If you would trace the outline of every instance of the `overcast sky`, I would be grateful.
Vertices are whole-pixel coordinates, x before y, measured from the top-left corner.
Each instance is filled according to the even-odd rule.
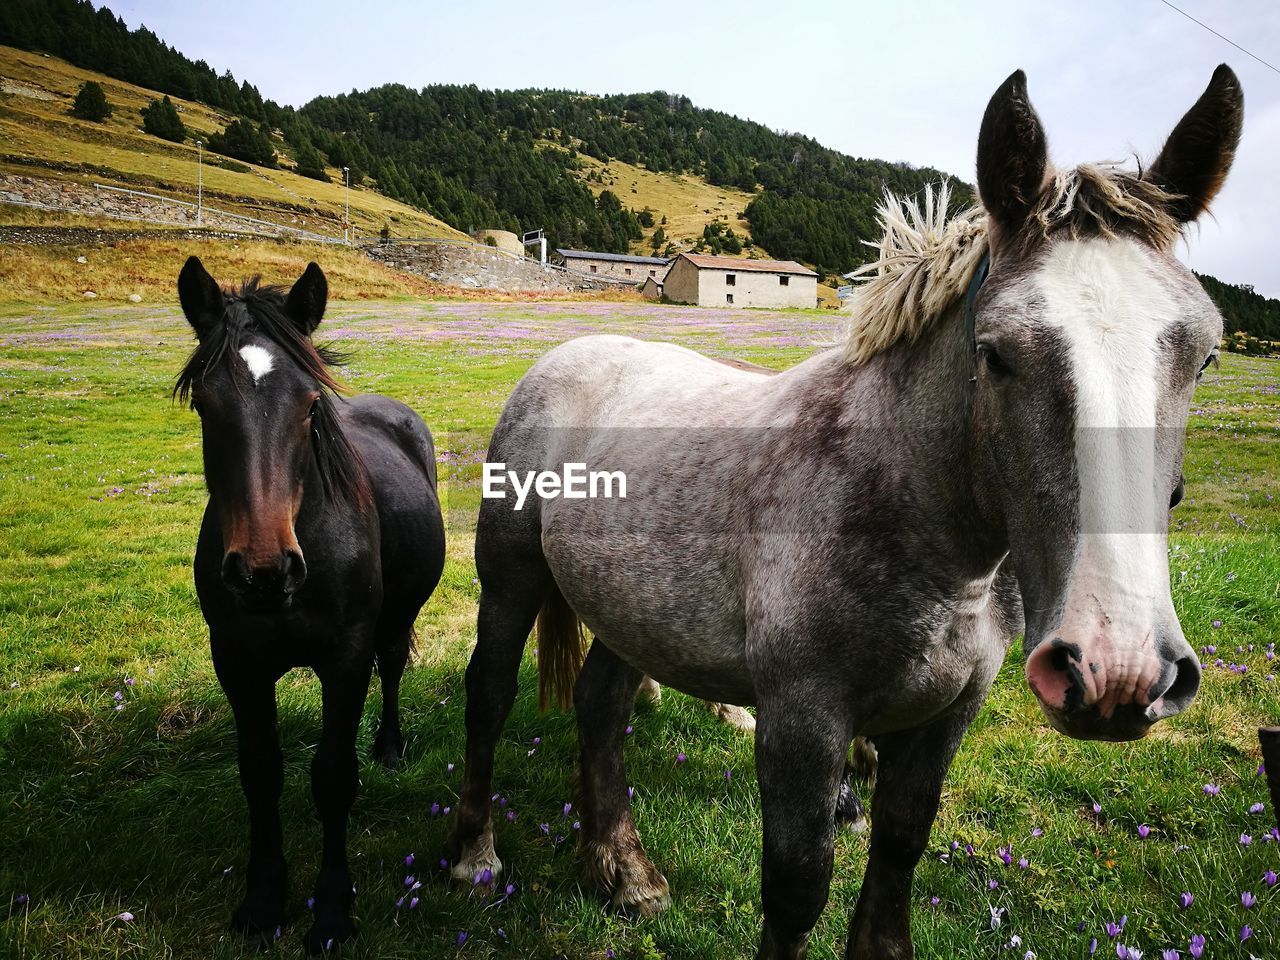
[[[582,5],[491,0],[481,3],[391,0],[369,2],[222,0],[214,5],[152,0],[107,0],[132,28],[143,23],[185,54],[248,80],[276,102],[299,105],[314,97],[395,82],[417,87],[433,83],[472,83],[487,88],[552,87],[603,93],[666,90],[686,94],[699,106],[719,109],[784,130],[801,132],[846,153],[935,166],[972,181],[976,133],[989,95],[1014,68],[1026,69],[1032,98],[1047,128],[1053,157],[1062,164],[1152,155],[1222,61],[1233,66],[1247,95],[1244,135],[1233,172],[1212,213],[1192,234],[1182,254],[1197,269],[1280,297],[1280,76],[1157,0],[1032,0],[869,2],[602,3]],[[1179,7],[1272,64],[1280,65],[1280,4],[1274,0],[1174,0]]]

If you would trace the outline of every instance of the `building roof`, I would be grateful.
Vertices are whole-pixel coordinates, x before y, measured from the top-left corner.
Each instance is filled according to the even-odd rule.
[[[574,259],[588,259],[665,266],[669,262],[662,258],[598,252],[563,249],[557,249],[556,253],[567,260]]]
[[[794,261],[783,261],[740,259],[731,257],[683,253],[679,256],[688,260],[700,269],[712,269],[742,272],[747,271],[810,276],[818,276],[815,272]]]

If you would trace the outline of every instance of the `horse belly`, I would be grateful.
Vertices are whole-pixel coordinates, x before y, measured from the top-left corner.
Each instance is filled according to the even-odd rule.
[[[543,552],[563,595],[588,628],[617,655],[661,683],[703,699],[748,705],[755,702],[754,688],[746,664],[741,595],[724,564],[715,555],[686,542],[674,530],[642,529],[608,531],[608,524],[589,502],[559,501],[543,506]]]

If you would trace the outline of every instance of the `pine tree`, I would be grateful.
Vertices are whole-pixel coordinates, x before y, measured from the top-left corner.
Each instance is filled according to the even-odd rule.
[[[71,110],[72,115],[82,119],[97,122],[104,121],[112,115],[113,110],[100,84],[94,81],[86,81],[79,89]]]
[[[269,134],[263,125],[256,126],[248,120],[238,119],[228,125],[221,134],[210,135],[208,143],[209,149],[222,155],[267,167],[276,167],[276,157]]]
[[[166,95],[162,100],[152,100],[141,112],[144,130],[149,134],[180,144],[186,137],[187,132],[170,98]]]
[[[329,182],[330,178],[324,167],[324,160],[319,150],[310,141],[304,141],[298,148],[296,152],[296,172],[300,175],[325,182]]]

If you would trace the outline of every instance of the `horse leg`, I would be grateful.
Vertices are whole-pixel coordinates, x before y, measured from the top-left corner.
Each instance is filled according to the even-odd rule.
[[[763,818],[762,905],[765,917],[757,960],[799,960],[807,954],[808,936],[827,902],[834,855],[835,808],[850,739],[846,718],[814,701],[811,692],[800,690],[788,695],[779,692],[762,699],[757,712],[756,759]]]
[[[269,941],[284,922],[288,890],[287,867],[282,848],[283,836],[279,813],[279,802],[283,785],[283,759],[278,740],[274,678],[268,673],[244,667],[219,653],[219,645],[214,644],[215,670],[232,709],[236,725],[239,774],[249,813],[249,859],[246,871],[246,896],[232,916],[232,928],[246,936]]]
[[[350,917],[353,892],[347,854],[347,825],[358,786],[357,732],[368,689],[372,667],[371,656],[343,660],[317,672],[322,683],[323,713],[321,737],[312,764],[312,791],[323,834],[321,862],[314,889],[314,921],[305,938],[305,948],[310,953],[326,952],[356,935],[356,927]]]
[[[983,699],[977,696],[972,702],[922,728],[876,738],[877,782],[872,803],[872,822],[869,857],[864,880],[849,929],[846,950],[847,960],[910,960],[914,956],[910,930],[910,908],[913,873],[926,845],[939,803],[943,781],[963,735]]]
[[[448,850],[454,879],[471,882],[487,868],[496,879],[503,867],[495,851],[490,797],[495,747],[516,697],[519,665],[524,646],[553,581],[544,559],[527,555],[513,563],[514,550],[486,552],[477,546],[477,564],[482,584],[477,623],[477,642],[465,674],[466,697],[465,720],[467,737],[463,781]]]
[[[870,791],[874,789],[876,770],[876,751],[870,741],[862,737],[856,737],[853,742],[850,760],[846,763],[845,771],[840,784],[836,805],[836,823],[854,832],[861,832],[867,825],[865,808],[855,789],[855,781]]]
[[[586,878],[603,891],[616,909],[646,915],[657,913],[671,904],[667,883],[645,853],[632,819],[623,756],[624,730],[643,676],[597,639],[592,644],[574,688],[574,704],[577,715],[581,765],[582,822],[578,849]]]
[[[404,752],[404,745],[401,730],[399,707],[399,686],[408,661],[412,634],[412,623],[404,629],[398,627],[390,631],[385,641],[375,651],[381,691],[381,714],[373,750],[374,758],[389,770],[398,766]]]

